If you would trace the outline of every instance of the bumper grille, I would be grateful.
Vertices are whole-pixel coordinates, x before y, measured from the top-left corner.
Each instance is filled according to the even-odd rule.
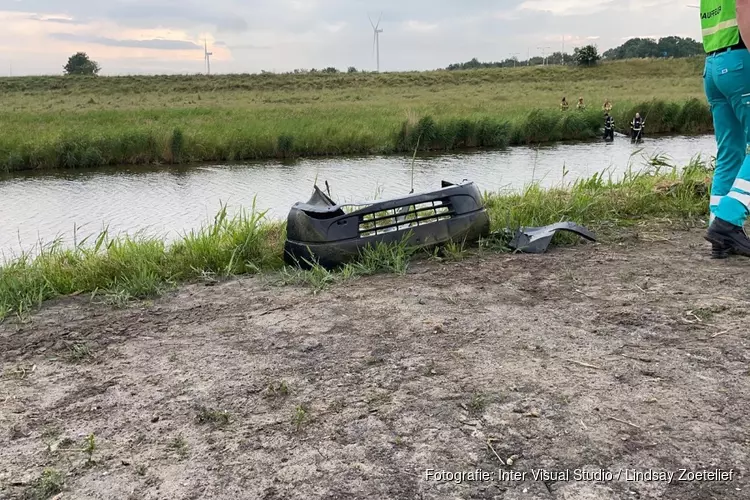
[[[435,200],[430,202],[402,206],[362,216],[359,223],[359,235],[363,238],[430,224],[438,221],[450,219],[456,215],[448,200]]]

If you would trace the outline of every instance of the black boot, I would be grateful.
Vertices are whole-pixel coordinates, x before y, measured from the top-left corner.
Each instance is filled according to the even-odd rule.
[[[731,253],[736,253],[741,255],[750,257],[750,238],[746,235],[742,226],[737,226],[717,217],[708,228],[705,239],[712,243],[712,258],[725,258]]]
[[[730,255],[735,253],[731,247],[728,247],[714,243],[712,243],[712,247],[711,256],[712,259],[722,259],[726,258]]]

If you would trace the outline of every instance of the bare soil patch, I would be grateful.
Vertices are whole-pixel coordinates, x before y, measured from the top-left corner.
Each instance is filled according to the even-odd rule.
[[[193,284],[157,300],[122,308],[93,304],[81,296],[49,304],[26,325],[8,321],[0,327],[0,426],[0,498],[52,497],[61,489],[61,498],[454,499],[742,499],[750,496],[750,378],[747,328],[749,259],[711,260],[701,230],[663,231],[633,241],[552,249],[545,255],[482,255],[458,262],[415,262],[406,276],[380,275],[346,282],[314,295],[305,287],[277,287],[265,277],[238,279],[210,286]],[[426,477],[426,469],[466,473],[480,469],[493,475],[490,480],[457,482]],[[731,480],[680,480],[681,471],[734,471]],[[628,477],[624,471],[675,473],[671,482]],[[569,472],[569,476],[534,480],[534,471]],[[499,479],[499,472],[527,473],[525,479]],[[45,467],[60,472],[40,480]],[[622,474],[608,481],[600,471]],[[591,476],[576,480],[582,469]]]

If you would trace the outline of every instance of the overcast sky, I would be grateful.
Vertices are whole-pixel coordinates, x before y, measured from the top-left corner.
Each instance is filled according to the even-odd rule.
[[[381,71],[417,70],[440,68],[476,57],[481,60],[502,60],[516,53],[520,59],[541,54],[544,46],[547,52],[565,49],[594,42],[602,52],[632,37],[688,36],[700,41],[698,10],[687,5],[700,3],[694,0],[381,0],[0,0],[0,75],[59,74],[70,55],[82,50],[102,66],[101,74],[170,73],[194,73],[204,71],[203,38],[208,41],[213,73],[273,71],[332,66],[343,69],[349,66],[374,70],[373,33],[368,14],[376,21],[382,11],[380,42]]]

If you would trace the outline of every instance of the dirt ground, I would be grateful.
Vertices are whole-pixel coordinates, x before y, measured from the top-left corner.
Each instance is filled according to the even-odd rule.
[[[34,494],[60,498],[175,499],[192,498],[312,499],[750,499],[750,356],[747,333],[750,259],[710,260],[701,229],[648,232],[614,243],[555,248],[543,255],[485,254],[457,262],[413,263],[406,276],[382,275],[349,281],[315,295],[305,287],[280,286],[262,277],[188,286],[157,300],[116,309],[79,297],[48,304],[25,325],[8,321],[0,327],[0,358],[4,375],[0,381],[0,498],[33,498]],[[45,467],[59,472],[41,480]],[[462,482],[447,473],[466,473]]]

